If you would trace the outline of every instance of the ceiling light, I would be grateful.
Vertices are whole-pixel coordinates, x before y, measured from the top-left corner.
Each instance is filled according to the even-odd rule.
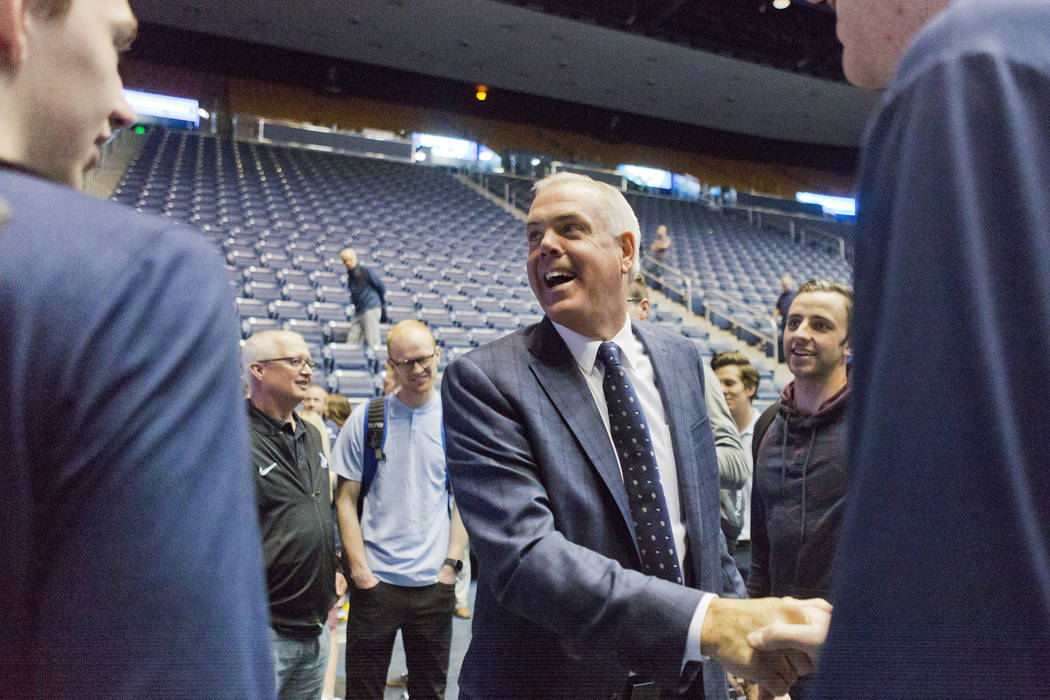
[[[488,91],[487,86],[483,85],[476,85],[476,92],[475,96],[478,101],[485,101],[488,95]]]
[[[792,0],[773,0],[772,4],[775,9],[781,10],[785,9],[790,6]]]

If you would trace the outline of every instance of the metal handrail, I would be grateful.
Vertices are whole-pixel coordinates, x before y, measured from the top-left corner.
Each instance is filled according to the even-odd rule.
[[[706,290],[704,295],[717,297],[729,304],[747,310],[757,318],[767,318],[769,324],[772,329],[771,335],[742,321],[740,317],[728,310],[724,313],[734,324],[757,335],[760,339],[771,344],[775,353],[777,341],[778,331],[775,320],[767,315],[765,310],[747,304],[718,290]],[[705,304],[705,317],[710,323],[710,306]]]
[[[682,294],[685,301],[685,305],[689,313],[693,313],[692,302],[692,292],[691,294],[692,283],[690,279],[684,272],[649,255],[643,255],[643,262],[655,265],[665,269],[671,274],[679,276],[684,283],[684,290],[678,288],[669,283],[667,279],[657,274],[644,269],[641,271],[644,276],[660,283],[663,287],[668,288]]]

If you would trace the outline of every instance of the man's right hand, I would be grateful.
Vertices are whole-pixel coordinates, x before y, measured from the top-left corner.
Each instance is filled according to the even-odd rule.
[[[368,590],[378,586],[379,580],[370,570],[368,572],[353,576],[352,579],[354,588],[360,590]]]
[[[719,598],[712,601],[704,619],[701,635],[701,653],[716,660],[730,673],[755,683],[774,695],[785,694],[798,677],[812,672],[813,664],[807,655],[794,649],[761,650],[753,648],[746,639],[749,633],[775,623],[822,626],[827,626],[826,602],[802,601],[791,598],[777,598],[745,599]]]

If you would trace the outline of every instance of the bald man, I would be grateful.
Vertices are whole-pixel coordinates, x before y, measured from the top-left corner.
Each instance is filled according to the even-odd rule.
[[[443,442],[441,400],[434,387],[440,353],[427,326],[416,321],[403,321],[392,328],[388,337],[388,371],[395,376],[399,390],[377,401],[383,401],[384,428],[378,452],[366,438],[367,401],[358,406],[340,431],[333,452],[333,467],[340,477],[336,502],[341,535],[352,579],[347,637],[346,672],[347,698],[383,698],[392,647],[398,628],[402,633],[408,670],[407,690],[411,698],[444,698],[450,648],[457,572],[461,569],[467,536],[456,507],[451,505]],[[366,458],[374,455],[376,468],[372,475],[366,475]]]
[[[328,612],[336,599],[337,560],[329,510],[329,471],[319,431],[295,412],[295,407],[306,397],[315,365],[302,335],[289,331],[264,331],[251,336],[242,346],[242,373],[250,393],[248,408],[251,431],[251,451],[270,605],[271,645],[279,698],[317,698],[321,694],[331,642],[330,635],[322,633]]]
[[[380,342],[379,325],[381,321],[385,292],[385,287],[381,279],[366,266],[359,262],[356,250],[347,247],[341,253],[341,258],[348,271],[348,286],[355,311],[352,321],[353,325],[348,334],[347,343],[365,342],[369,347],[377,347]]]

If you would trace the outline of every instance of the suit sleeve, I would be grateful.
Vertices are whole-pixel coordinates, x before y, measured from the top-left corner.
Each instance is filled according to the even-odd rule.
[[[447,460],[460,510],[496,601],[518,615],[553,632],[565,645],[608,657],[612,662],[669,683],[678,682],[690,619],[700,601],[701,592],[641,574],[596,551],[570,541],[559,529],[526,426],[515,404],[497,388],[489,377],[468,356],[449,365],[442,384]],[[581,510],[602,507],[590,500],[580,503]],[[584,496],[596,500],[597,494]]]
[[[43,577],[28,607],[42,623],[37,640],[49,658],[62,658],[64,671],[77,678],[84,695],[178,695],[261,697],[273,694],[261,545],[249,460],[247,419],[239,374],[236,325],[230,290],[216,253],[189,232],[143,232],[136,250],[103,253],[82,265],[55,294],[69,295],[68,301],[49,303],[51,333],[38,353],[39,365],[25,381],[50,393],[66,412],[62,423],[41,421],[49,436],[48,483],[40,484],[56,534],[41,541],[43,558],[66,569],[72,578]],[[41,695],[64,694],[65,684],[45,693],[50,677],[66,684],[64,675],[39,675]]]
[[[751,470],[745,455],[739,434],[728,408],[716,376],[707,365],[703,365],[704,373],[704,394],[707,413],[715,440],[719,475],[719,488],[734,490],[742,488],[751,474]]]

